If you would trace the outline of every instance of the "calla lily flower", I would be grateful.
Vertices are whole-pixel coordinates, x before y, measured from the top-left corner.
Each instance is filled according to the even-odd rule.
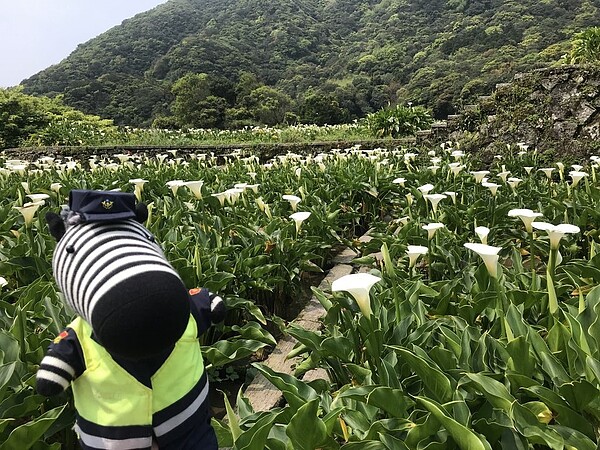
[[[381,280],[381,278],[370,274],[362,273],[357,273],[344,276],[334,281],[331,287],[332,292],[344,291],[350,293],[356,301],[363,315],[368,318],[371,316],[372,312],[369,293],[373,285]]]
[[[508,178],[507,182],[509,185],[511,189],[515,190],[522,181],[522,179],[514,177],[509,177],[511,178]]]
[[[424,246],[416,245],[408,245],[407,248],[406,252],[409,257],[409,268],[411,268],[415,265],[417,260],[418,260],[419,256],[426,254],[428,252],[428,248]]]
[[[56,194],[60,194],[60,189],[63,187],[61,183],[55,182],[57,183],[51,183],[50,188],[53,192],[56,192]]]
[[[244,191],[244,189],[238,188],[232,188],[223,192],[228,196],[226,197],[230,204],[235,204],[238,200],[240,196]]]
[[[448,165],[451,171],[454,176],[457,176],[460,172],[465,166],[457,162],[453,163],[449,163]]]
[[[494,183],[487,182],[483,182],[482,185],[482,186],[487,188],[490,189],[492,196],[495,196],[497,193],[498,188],[502,186],[501,185]]]
[[[464,152],[460,150],[455,150],[451,152],[450,156],[452,156],[455,160],[459,160],[463,157],[465,156]]]
[[[473,171],[469,173],[474,176],[476,184],[477,183],[481,183],[482,182],[484,177],[490,173],[490,172],[486,170],[481,170],[483,171]]]
[[[484,226],[479,226],[475,228],[475,232],[479,238],[482,244],[487,244],[487,238],[490,232],[490,229]]]
[[[7,285],[8,283],[8,282],[4,277],[0,277],[0,288],[1,288]]]
[[[434,239],[433,238],[437,230],[445,227],[445,225],[441,223],[430,223],[426,225],[423,225],[422,228],[428,232],[428,240]]]
[[[252,190],[254,194],[257,194],[258,192],[258,187],[261,185],[259,184],[249,184],[245,187]]]
[[[478,254],[483,260],[484,264],[485,264],[489,274],[493,278],[497,278],[497,265],[499,257],[498,254],[502,248],[476,243],[465,243],[464,246]]]
[[[396,184],[400,184],[400,186],[405,187],[405,183],[406,179],[401,177],[393,180],[392,183]]]
[[[451,198],[454,204],[456,204],[457,194],[456,192],[450,191],[446,191],[443,193]]]
[[[530,174],[534,167],[530,166],[524,166],[524,168],[527,174]]]
[[[229,196],[229,193],[225,192],[221,192],[219,193],[215,193],[211,194],[211,196],[217,198],[220,203],[221,207],[224,207],[225,201]]]
[[[148,180],[138,178],[136,179],[130,179],[129,182],[130,183],[134,185],[134,193],[138,201],[141,201],[141,192],[142,194],[144,184],[148,182]]]
[[[25,223],[25,227],[30,227],[34,219],[35,214],[41,205],[42,206],[44,203],[43,199],[42,201],[32,202],[25,203],[22,207],[14,206],[13,208],[17,209],[23,216]]]
[[[575,234],[580,232],[580,228],[577,226],[569,224],[564,224],[554,225],[544,222],[533,222],[532,225],[535,229],[546,231],[549,237],[550,241],[550,249],[559,249],[560,240],[567,234]]]
[[[180,187],[185,186],[185,182],[182,180],[174,180],[166,182],[166,186],[170,188],[174,196],[176,195],[179,188]]]
[[[543,216],[543,214],[535,212],[529,209],[513,209],[508,212],[508,217],[519,217],[523,222],[527,232],[530,234],[533,232],[532,224],[537,217]]]
[[[44,201],[51,197],[47,194],[41,193],[39,194],[27,194],[26,196],[30,198],[32,202],[42,202],[43,205],[44,203]]]
[[[545,174],[548,179],[551,179],[552,175],[552,172],[556,169],[552,168],[542,168],[538,170],[541,171]]]
[[[434,213],[437,212],[437,207],[440,201],[443,199],[447,198],[447,196],[443,194],[427,194],[423,196],[425,197],[424,198],[430,201],[433,209]]]
[[[293,211],[296,211],[298,203],[301,201],[301,198],[297,196],[293,195],[283,195],[282,198],[290,203],[291,206]]]
[[[506,183],[508,175],[510,175],[510,171],[502,171],[497,174],[502,180],[505,184]]]
[[[572,186],[577,186],[581,179],[588,176],[588,173],[574,170],[575,171],[570,171],[569,174],[571,176],[572,180]]]
[[[192,193],[197,199],[202,199],[202,194],[201,189],[204,183],[202,180],[195,180],[197,181],[192,181],[184,182],[184,184]]]
[[[561,162],[556,162],[556,166],[558,167],[560,179],[563,180],[564,174],[564,168],[565,168],[563,163]]]
[[[421,186],[420,186],[417,188],[423,195],[428,194],[432,189],[433,191],[434,187],[432,184],[426,184]]]
[[[309,218],[311,214],[310,212],[297,212],[295,213],[290,215],[289,217],[295,221],[296,228],[296,232],[299,233],[301,226],[302,222]]]

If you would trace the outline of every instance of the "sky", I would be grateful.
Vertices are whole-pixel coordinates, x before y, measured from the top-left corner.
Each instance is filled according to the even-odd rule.
[[[9,87],[17,85],[24,79],[66,58],[76,47],[138,13],[151,9],[168,0],[0,0],[0,87]]]

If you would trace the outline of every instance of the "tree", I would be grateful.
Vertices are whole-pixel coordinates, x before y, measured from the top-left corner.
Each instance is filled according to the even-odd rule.
[[[100,143],[106,138],[107,134],[116,131],[111,120],[103,119],[97,116],[87,115],[63,104],[61,98],[36,97],[24,94],[20,87],[10,89],[0,89],[0,148],[12,148],[27,145],[96,145]]]
[[[31,134],[49,124],[49,111],[52,101],[46,98],[41,99],[23,94],[21,88],[15,88],[11,89],[0,89],[0,144],[5,148],[18,147]]]
[[[347,123],[349,120],[349,114],[348,110],[340,107],[336,98],[332,95],[320,93],[310,93],[305,98],[300,110],[301,118],[303,122],[318,125]]]
[[[202,102],[206,100],[211,94],[209,76],[206,74],[189,73],[180,78],[173,84],[172,91],[175,97],[172,109],[174,115],[182,127],[201,127],[199,124],[203,122],[202,113],[198,106]]]
[[[600,63],[600,27],[591,27],[586,30],[575,35],[572,41],[571,58],[571,62],[576,64],[583,63]]]
[[[266,86],[262,86],[253,90],[249,95],[244,98],[243,105],[247,107],[251,112],[256,121],[266,125],[275,125],[283,122],[285,117],[286,112],[291,111],[292,99],[288,95],[274,88]]]

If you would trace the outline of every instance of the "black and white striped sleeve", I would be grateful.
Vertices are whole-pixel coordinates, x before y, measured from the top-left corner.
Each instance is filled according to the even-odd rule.
[[[36,389],[39,394],[46,396],[51,396],[59,394],[65,390],[73,380],[83,373],[85,369],[85,364],[80,344],[74,331],[68,328],[59,335],[50,345],[45,357],[42,360],[36,376]]]

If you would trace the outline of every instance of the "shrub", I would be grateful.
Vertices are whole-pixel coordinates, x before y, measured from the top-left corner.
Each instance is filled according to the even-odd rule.
[[[394,107],[385,108],[374,113],[369,114],[365,120],[368,129],[374,136],[381,137],[391,137],[395,138],[408,136],[413,134],[419,130],[428,128],[433,121],[432,117],[429,111],[420,106],[410,106],[397,105]]]

